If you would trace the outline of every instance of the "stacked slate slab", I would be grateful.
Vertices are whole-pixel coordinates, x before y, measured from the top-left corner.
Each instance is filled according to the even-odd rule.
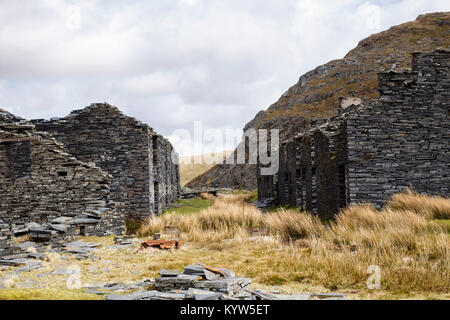
[[[11,253],[11,247],[13,246],[12,237],[12,232],[9,224],[4,223],[4,221],[0,219],[0,258]]]
[[[169,141],[159,135],[148,125],[125,115],[118,109],[106,103],[93,104],[86,108],[74,111],[66,117],[48,120],[31,120],[38,130],[48,132],[64,145],[64,150],[80,160],[86,162],[91,162],[112,176],[110,191],[110,199],[123,204],[128,218],[143,219],[153,214],[159,214],[179,197],[180,193],[178,156]]]
[[[161,272],[161,276],[155,280],[155,289],[158,291],[185,290],[193,289],[204,290],[215,293],[225,294],[230,297],[243,297],[248,296],[248,290],[251,290],[251,280],[246,278],[235,277],[234,273],[229,270],[224,269],[220,269],[223,274],[221,275],[212,272],[200,266],[187,266],[182,273],[163,271]]]
[[[277,174],[272,176],[258,176],[259,203],[266,203],[296,206],[326,219],[330,218],[349,203],[369,202],[379,208],[394,194],[409,188],[421,193],[450,197],[450,168],[448,159],[450,158],[450,116],[449,112],[450,90],[450,78],[449,73],[450,51],[447,47],[430,52],[413,54],[411,71],[379,73],[380,98],[368,103],[355,105],[351,104],[339,109],[339,115],[327,120],[312,121],[310,128],[291,139],[282,143],[279,149],[279,162],[280,168]]]
[[[201,265],[190,265],[185,267],[183,272],[179,272],[174,270],[161,270],[160,275],[154,282],[154,290],[148,290],[139,284],[128,286],[128,288],[135,287],[141,287],[136,291],[128,295],[111,294],[106,296],[106,300],[306,300],[321,299],[346,300],[345,295],[339,293],[327,294],[295,294],[291,295],[252,289],[251,280],[247,278],[236,277],[232,270],[220,268],[208,268]],[[117,292],[123,292],[124,285],[118,284],[113,284],[98,288],[92,288],[101,294],[105,294],[104,290],[108,290],[112,288],[118,288]],[[144,284],[151,284],[148,280]]]

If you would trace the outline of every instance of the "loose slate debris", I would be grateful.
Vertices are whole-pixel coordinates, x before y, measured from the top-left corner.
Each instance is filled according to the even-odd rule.
[[[120,245],[125,246],[132,245],[133,243],[133,239],[132,237],[122,236],[117,236],[115,237],[114,238],[114,242],[116,245]]]
[[[181,274],[179,271],[173,270],[161,270],[160,272],[160,276],[163,277],[176,277]]]
[[[134,283],[129,284],[119,283],[110,283],[103,286],[89,287],[85,288],[84,292],[88,293],[92,293],[102,295],[108,295],[112,291],[117,293],[126,292],[137,290],[134,294],[138,292],[145,292],[145,290],[154,286],[155,280],[153,279],[147,279]],[[115,294],[111,295],[114,296]]]
[[[27,264],[27,265],[16,270],[16,272],[28,272],[42,268],[43,265],[42,262],[31,262]]]
[[[165,250],[172,249],[176,249],[180,248],[183,244],[183,240],[148,240],[146,241],[141,243],[140,247],[143,251],[144,250],[148,248],[157,248]]]
[[[105,297],[106,300],[308,300],[316,298],[325,299],[345,299],[344,295],[335,293],[329,294],[284,295],[260,290],[253,290],[251,284],[251,280],[247,278],[236,277],[232,271],[227,269],[208,267],[200,264],[198,265],[189,265],[185,267],[183,273],[172,270],[161,270],[160,275],[155,281],[154,286],[154,290],[147,291],[141,290],[125,295],[110,294]],[[123,285],[117,286],[115,287],[121,289]],[[212,276],[215,279],[207,279]]]
[[[45,260],[50,252],[61,253],[69,253],[74,254],[76,259],[81,260],[97,260],[100,259],[92,254],[92,250],[100,245],[96,243],[80,241],[64,242],[73,237],[55,230],[50,230],[48,224],[39,224],[33,222],[18,226],[13,226],[3,223],[0,219],[0,268],[13,267],[22,267],[16,271],[22,272],[31,271],[41,267],[40,262],[34,262],[37,260]],[[19,234],[21,235],[28,234],[32,241],[26,241],[15,246],[13,244],[12,237]],[[62,219],[60,218],[58,226],[68,226],[61,223]],[[71,226],[66,230],[73,230]]]
[[[310,295],[312,298],[325,299],[340,299],[345,298],[345,295],[340,293],[314,293]]]
[[[272,198],[268,198],[268,199],[259,200],[254,203],[256,207],[260,209],[264,209],[272,207],[277,204],[276,199]]]
[[[13,243],[12,242],[12,236],[13,234],[9,224],[4,223],[1,219],[0,222],[0,260],[2,256],[11,254],[13,250],[11,248]]]

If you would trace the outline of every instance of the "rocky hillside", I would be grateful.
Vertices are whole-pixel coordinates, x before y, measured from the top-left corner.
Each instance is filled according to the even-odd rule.
[[[280,99],[269,107],[266,111],[261,111],[245,126],[244,130],[251,128],[276,128],[280,129],[282,140],[290,137],[298,131],[306,128],[312,118],[327,118],[336,114],[339,101],[339,97],[359,97],[364,101],[368,101],[378,97],[378,87],[377,73],[381,71],[410,68],[411,53],[418,51],[430,51],[436,48],[450,45],[450,12],[423,14],[414,21],[395,26],[385,31],[370,36],[362,41],[342,59],[331,61],[301,76],[298,82],[282,95]],[[256,167],[249,165],[219,165],[188,183],[188,187],[193,188],[205,186],[250,189],[256,188]]]

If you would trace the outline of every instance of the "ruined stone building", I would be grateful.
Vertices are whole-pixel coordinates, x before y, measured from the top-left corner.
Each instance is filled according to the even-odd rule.
[[[92,105],[84,109],[73,112],[65,118],[27,121],[0,110],[0,219],[11,225],[23,224],[31,222],[42,223],[52,230],[57,230],[65,225],[76,226],[79,232],[85,234],[123,234],[125,218],[144,219],[159,213],[179,197],[179,171],[176,154],[171,144],[147,125],[123,114],[116,108],[105,103]]]
[[[365,202],[371,203],[380,208],[390,196],[409,188],[421,193],[450,196],[450,113],[449,109],[450,89],[449,65],[450,61],[450,50],[446,48],[429,53],[417,53],[413,54],[411,71],[379,73],[379,86],[380,98],[366,105],[343,103],[339,115],[327,121],[318,121],[312,124],[310,129],[281,144],[279,151],[280,172],[273,176],[258,176],[259,201],[273,200],[277,204],[296,206],[325,218],[329,218],[347,204]]]

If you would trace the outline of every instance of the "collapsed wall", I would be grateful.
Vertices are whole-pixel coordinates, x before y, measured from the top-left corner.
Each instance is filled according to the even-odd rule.
[[[317,214],[323,218],[329,218],[350,202],[369,202],[380,208],[391,195],[409,188],[422,193],[450,196],[450,166],[448,160],[450,156],[450,114],[449,110],[450,86],[449,68],[450,60],[450,49],[439,49],[430,53],[417,53],[413,55],[412,71],[379,73],[380,98],[366,105],[343,104],[339,115],[325,122],[313,123],[310,129],[285,142],[280,145],[280,170],[275,176],[258,176],[259,201],[269,201],[282,205],[297,206],[304,210]]]
[[[92,162],[112,175],[110,194],[111,199],[124,205],[127,217],[139,219],[147,218],[153,214],[158,214],[179,197],[180,190],[179,183],[179,170],[178,163],[171,158],[177,156],[171,144],[147,125],[131,117],[126,116],[115,107],[108,104],[94,104],[81,110],[74,111],[67,117],[49,120],[32,120],[37,130],[51,133],[58,141],[62,142],[66,151],[82,161]]]
[[[66,222],[72,226],[78,228],[78,233],[89,235],[96,234],[121,234],[123,230],[123,215],[109,200],[109,189],[111,178],[108,174],[93,164],[80,161],[64,151],[61,144],[56,141],[49,134],[35,131],[34,126],[24,121],[14,122],[0,115],[0,219],[12,226],[30,223],[48,224],[52,223],[55,231],[64,231],[68,228],[65,223],[53,222],[59,218],[66,217]]]

